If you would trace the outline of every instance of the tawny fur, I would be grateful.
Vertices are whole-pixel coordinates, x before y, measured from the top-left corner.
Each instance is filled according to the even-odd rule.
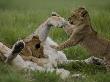
[[[25,43],[25,48],[23,49],[21,54],[23,54],[25,56],[33,56],[37,58],[43,58],[44,56],[43,50],[43,46],[41,45],[41,41],[40,41],[38,36],[33,36],[32,39],[27,41],[26,38],[23,40]]]
[[[64,29],[69,36],[70,36],[68,40],[61,44],[58,45],[60,46],[51,46],[53,47],[57,49],[57,50],[61,50],[68,47],[74,46],[78,44],[79,44],[83,47],[87,49],[88,52],[89,50],[90,55],[97,56],[95,57],[105,58],[108,64],[110,65],[110,41],[103,38],[98,35],[97,33],[92,27],[90,19],[88,12],[85,8],[79,8],[75,10],[69,18],[69,20],[68,18],[69,22]]]
[[[42,45],[41,46],[41,41],[40,41],[38,36],[34,36],[30,39],[26,38],[23,40],[25,43],[25,47],[20,54],[25,61],[27,60],[30,61],[34,62],[41,66],[43,66],[43,64],[45,64],[49,62],[47,58],[45,56],[43,50],[44,49]]]

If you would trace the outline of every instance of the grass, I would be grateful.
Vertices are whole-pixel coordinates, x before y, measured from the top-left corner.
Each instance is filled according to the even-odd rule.
[[[78,7],[82,6],[86,8],[89,12],[91,17],[91,21],[94,28],[99,33],[103,36],[108,39],[110,39],[110,15],[110,0],[103,0],[105,1],[97,0],[0,0],[0,41],[6,44],[10,44],[11,46],[15,41],[16,43],[17,39],[22,38],[28,35],[34,31],[39,25],[40,24],[50,15],[52,11],[56,11],[57,12],[62,16],[66,18],[68,18],[72,10],[73,10]],[[71,65],[62,66],[69,70],[73,72],[78,73],[79,72],[87,75],[88,76],[86,79],[82,80],[78,80],[68,79],[64,81],[67,82],[74,82],[72,81],[79,82],[110,82],[110,75],[109,71],[108,73],[104,72],[101,68],[101,72],[100,70],[97,66],[93,67],[94,66],[84,66],[86,65],[80,66],[80,64],[77,66],[73,64],[69,64]],[[1,65],[0,70],[0,82],[27,82],[27,81],[22,73],[17,73],[19,72],[14,70],[11,67],[0,64]],[[85,49],[81,48],[78,44],[78,46],[72,47],[64,50],[64,51],[69,59],[84,59],[88,57],[89,57],[88,53]],[[33,73],[33,77],[35,77],[37,78],[33,81],[31,82],[42,82],[42,80],[46,82],[63,82],[62,80],[57,77],[54,73],[35,73],[37,72]],[[59,43],[62,42],[68,38],[68,37],[63,30],[64,29],[53,28],[50,32],[49,36],[51,36],[55,41]],[[62,36],[63,34],[63,38]]]
[[[0,70],[0,82],[27,82],[27,81],[24,77],[23,75],[21,78],[22,73],[17,72],[19,71],[13,70],[15,69],[7,65],[5,65],[0,63],[0,67],[1,65]]]

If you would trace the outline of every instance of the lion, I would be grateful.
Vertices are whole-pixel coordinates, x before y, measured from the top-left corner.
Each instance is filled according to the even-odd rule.
[[[78,44],[79,44],[83,47],[87,49],[87,51],[91,54],[89,55],[95,56],[100,58],[105,59],[106,63],[106,64],[110,65],[110,41],[106,39],[99,36],[98,34],[93,28],[91,24],[91,23],[88,11],[84,8],[81,7],[81,8],[76,9],[68,19],[69,23],[64,27],[64,29],[69,36],[70,36],[68,40],[60,44],[58,45],[60,46],[56,46],[52,45],[51,47],[52,47],[58,50],[61,50],[68,47],[74,46]]]

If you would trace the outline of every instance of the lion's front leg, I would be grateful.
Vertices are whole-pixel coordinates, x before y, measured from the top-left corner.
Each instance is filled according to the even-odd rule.
[[[77,41],[76,41],[69,39],[68,40],[62,43],[57,46],[51,45],[51,47],[59,51],[72,46],[77,44]]]

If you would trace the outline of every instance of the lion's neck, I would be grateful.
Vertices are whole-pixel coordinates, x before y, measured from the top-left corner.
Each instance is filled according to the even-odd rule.
[[[38,35],[41,42],[45,41],[49,32],[51,26],[48,25],[48,21],[46,21],[38,27],[34,33],[36,34],[34,35]]]

